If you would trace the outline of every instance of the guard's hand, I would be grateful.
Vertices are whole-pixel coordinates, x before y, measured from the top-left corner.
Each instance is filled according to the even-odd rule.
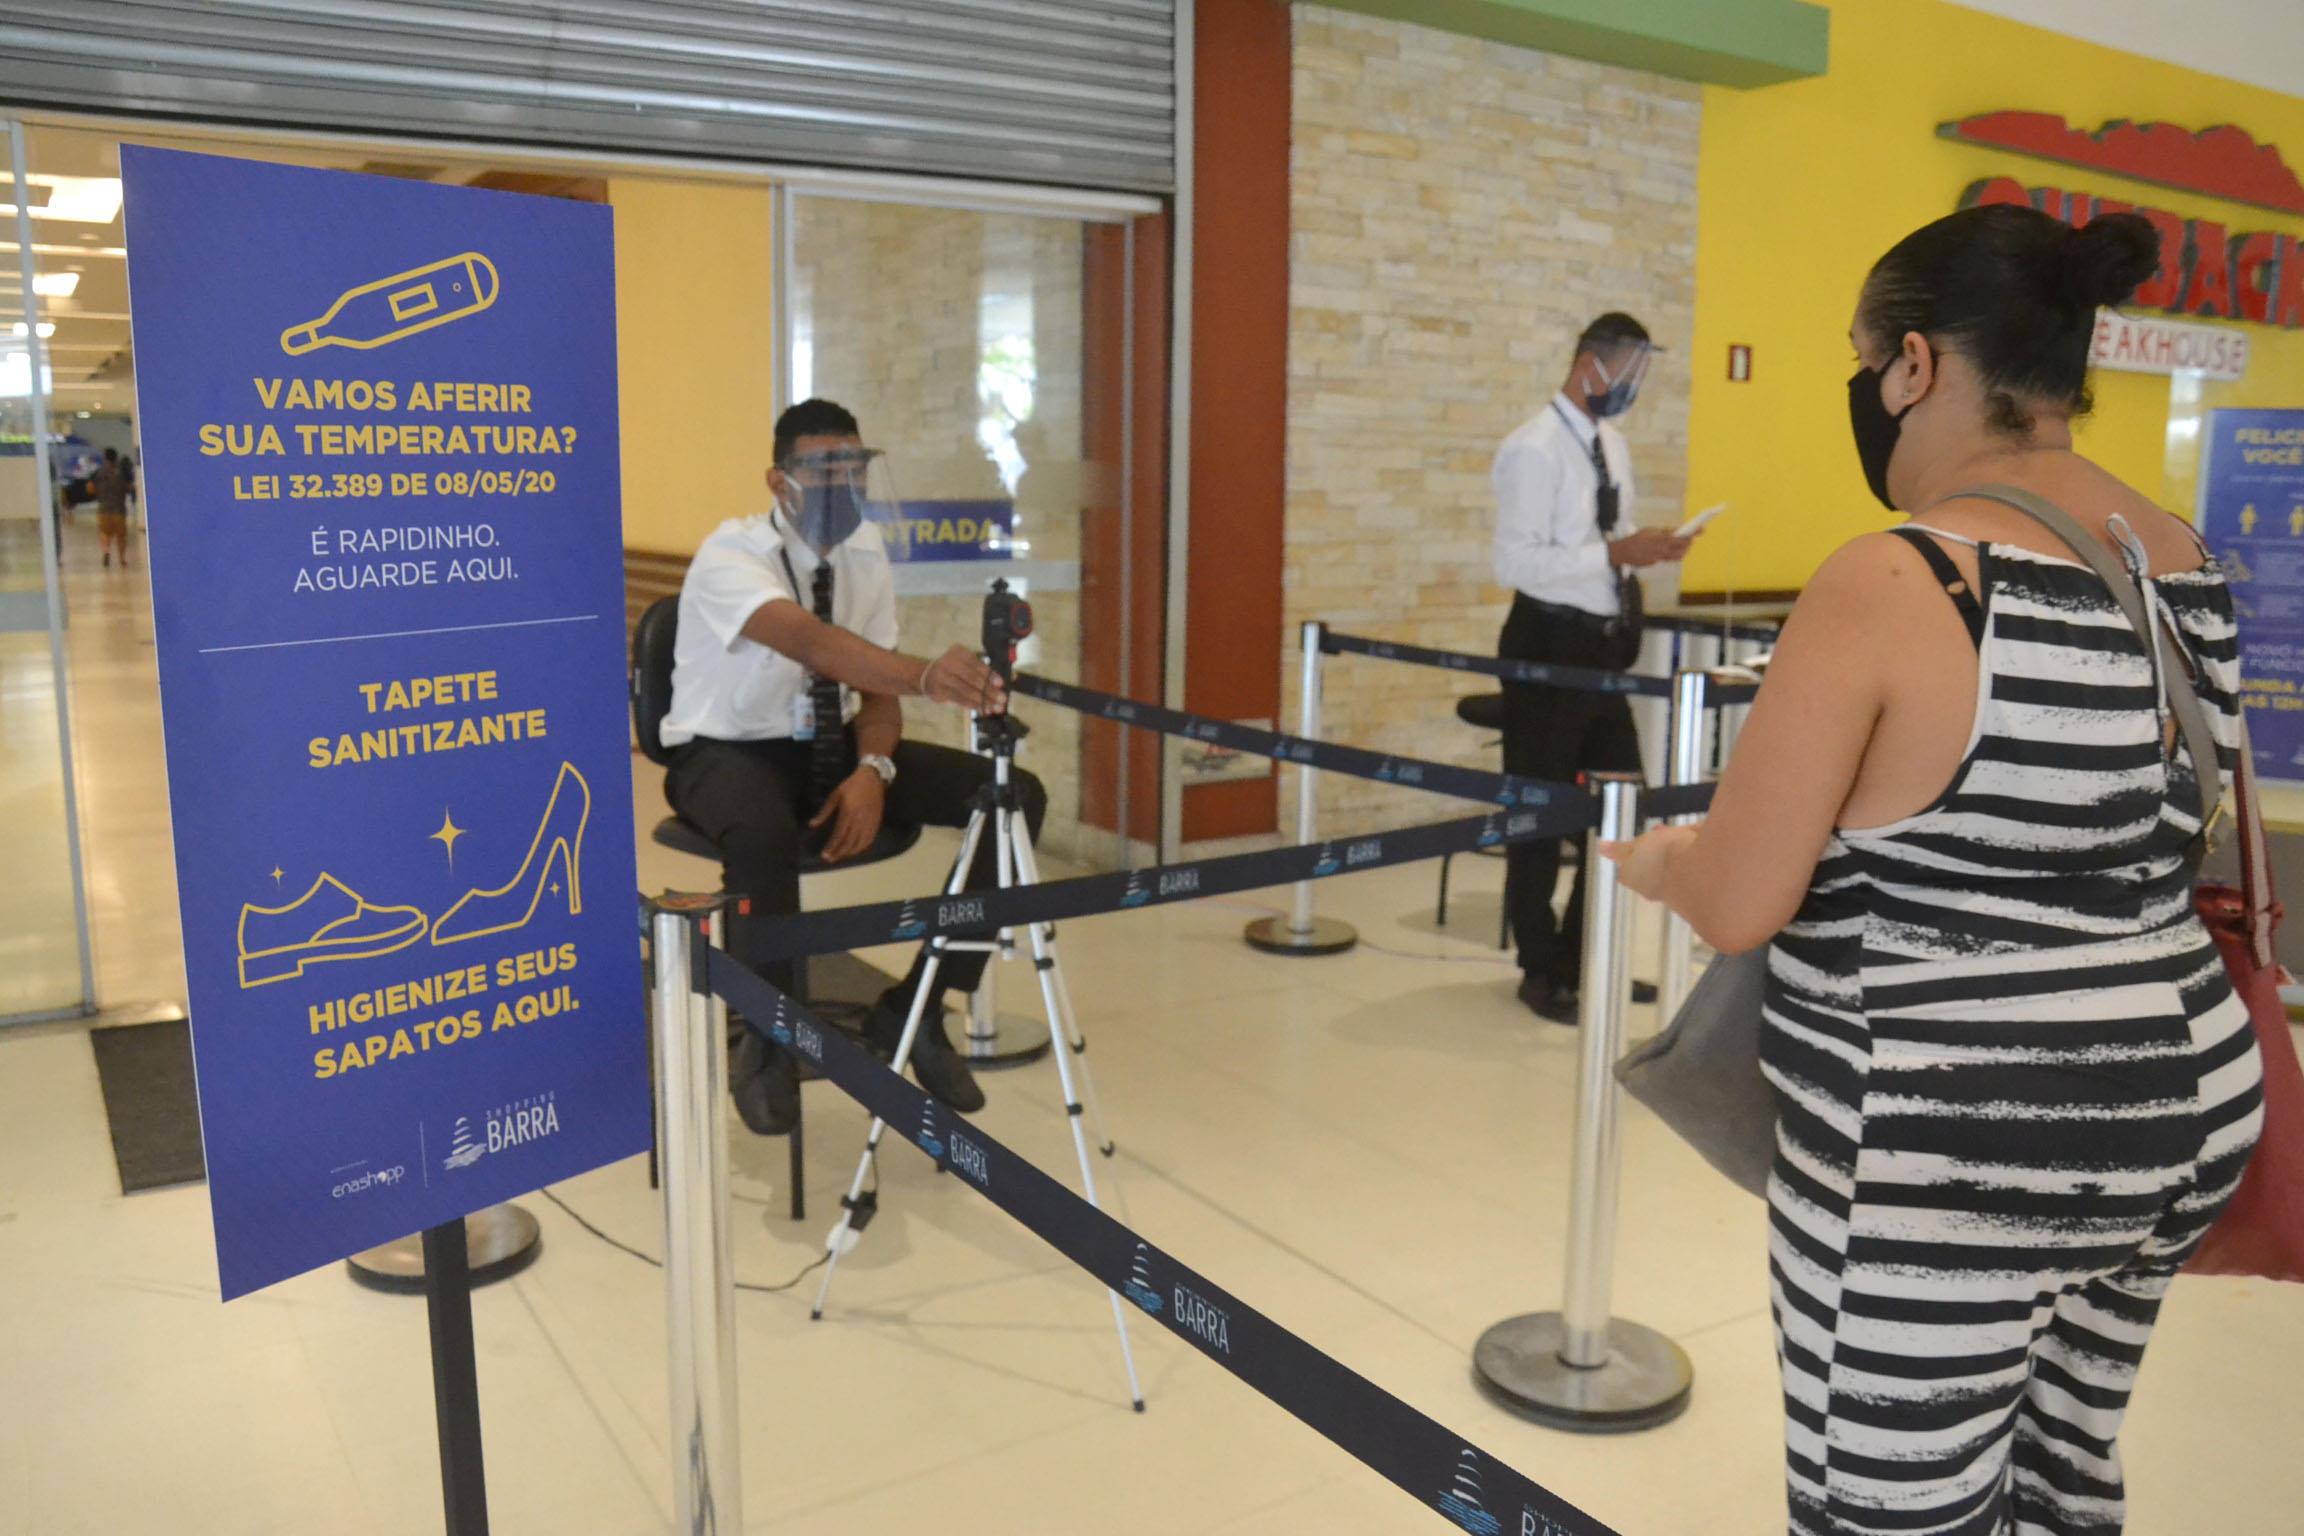
[[[1638,895],[1652,900],[1661,899],[1670,860],[1678,850],[1695,841],[1698,828],[1691,826],[1661,825],[1652,828],[1631,842],[1603,842],[1598,845],[1602,856],[1617,864],[1621,882]]]
[[[827,864],[839,862],[868,850],[876,839],[884,815],[886,788],[878,773],[869,766],[860,766],[830,795],[809,825],[812,830],[831,822],[833,828],[818,855]]]
[[[930,700],[988,714],[1003,714],[1008,706],[1005,687],[983,657],[956,644],[927,667],[922,680],[922,691]]]
[[[1638,568],[1680,561],[1687,553],[1694,539],[1679,537],[1673,530],[1657,528],[1641,528],[1608,543],[1610,563],[1619,569]]]

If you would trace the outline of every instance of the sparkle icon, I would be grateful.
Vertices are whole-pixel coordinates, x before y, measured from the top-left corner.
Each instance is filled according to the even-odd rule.
[[[284,871],[281,867],[277,866],[269,873],[277,885],[282,879],[284,875]]]
[[[453,853],[455,841],[466,833],[465,829],[456,826],[448,812],[444,809],[442,828],[429,836],[434,840],[441,841],[448,854],[450,868],[453,869]]]

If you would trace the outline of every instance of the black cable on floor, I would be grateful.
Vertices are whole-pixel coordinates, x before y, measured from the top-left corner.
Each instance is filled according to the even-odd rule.
[[[550,1187],[538,1191],[586,1232],[608,1245],[653,1267],[663,1268],[663,1261],[614,1237],[595,1225],[569,1205]],[[827,1263],[830,1255],[828,1251],[783,1283],[773,1285],[736,1281],[735,1289],[770,1294],[787,1292],[797,1287],[807,1276]]]

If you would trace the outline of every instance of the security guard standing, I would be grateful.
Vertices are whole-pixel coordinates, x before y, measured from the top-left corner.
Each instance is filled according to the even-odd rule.
[[[1503,441],[1491,472],[1499,509],[1493,557],[1497,579],[1516,593],[1498,644],[1500,657],[1605,670],[1627,669],[1637,660],[1642,634],[1642,592],[1634,570],[1682,559],[1691,541],[1668,530],[1635,527],[1632,467],[1626,441],[1608,421],[1633,405],[1656,347],[1646,329],[1629,315],[1613,312],[1599,316],[1581,334],[1565,384],[1552,401]],[[1626,697],[1506,681],[1504,688],[1504,755],[1506,772],[1549,781],[1569,781],[1585,771],[1639,771],[1639,745]],[[1579,865],[1565,913],[1556,920],[1553,907],[1563,844],[1542,840],[1513,845],[1508,858],[1506,900],[1523,977],[1517,996],[1537,1015],[1568,1026],[1577,1022],[1586,875]]]

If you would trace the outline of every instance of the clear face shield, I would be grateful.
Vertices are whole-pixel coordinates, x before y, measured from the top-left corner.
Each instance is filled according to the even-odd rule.
[[[783,480],[777,497],[782,514],[813,548],[825,553],[847,541],[865,521],[888,523],[902,518],[902,503],[888,457],[882,450],[853,446],[790,455],[777,466]]]
[[[1601,355],[1595,355],[1592,366],[1601,387],[1586,394],[1588,407],[1597,419],[1620,415],[1635,402],[1648,371],[1654,348],[1648,345],[1637,345],[1612,361]]]

